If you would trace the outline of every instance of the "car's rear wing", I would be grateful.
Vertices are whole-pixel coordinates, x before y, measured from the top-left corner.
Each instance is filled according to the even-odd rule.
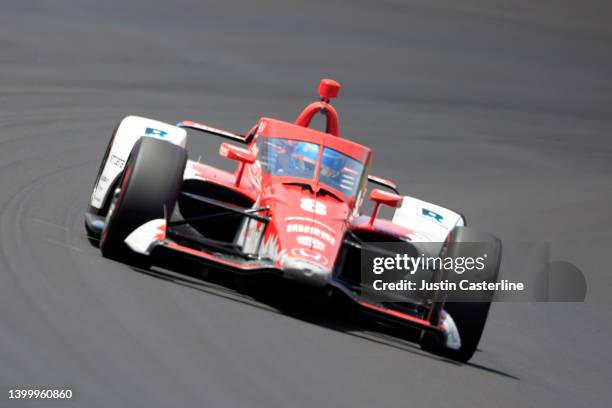
[[[253,134],[245,135],[238,134],[223,130],[208,126],[194,121],[186,120],[176,124],[177,127],[191,129],[207,133],[225,138],[231,140],[243,143],[249,143],[252,138]]]

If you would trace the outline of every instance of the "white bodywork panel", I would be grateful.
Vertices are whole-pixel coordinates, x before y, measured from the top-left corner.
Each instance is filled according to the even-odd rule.
[[[413,241],[428,242],[444,242],[449,232],[456,226],[464,226],[464,221],[461,215],[449,209],[408,196],[404,196],[401,207],[396,210],[393,217],[392,222],[405,228],[415,231],[415,235],[411,237]]]
[[[109,189],[116,178],[122,171],[130,153],[135,143],[142,137],[151,137],[167,141],[168,142],[185,148],[187,141],[187,134],[185,130],[176,126],[159,121],[136,116],[128,116],[122,120],[118,128],[105,164],[99,179],[94,187],[90,203],[93,208],[100,208],[103,204]]]
[[[459,350],[461,347],[461,340],[459,332],[457,327],[451,315],[446,312],[447,311],[442,311],[441,320],[441,325],[446,335],[445,343],[445,347],[455,350]]]
[[[165,239],[165,233],[167,224],[165,219],[154,219],[142,225],[136,229],[123,241],[135,252],[146,255],[149,255],[151,249],[151,245],[156,242]]]

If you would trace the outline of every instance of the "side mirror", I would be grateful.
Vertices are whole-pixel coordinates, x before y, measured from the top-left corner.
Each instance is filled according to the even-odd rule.
[[[239,161],[243,163],[247,163],[251,164],[255,162],[256,156],[253,152],[247,149],[226,143],[222,143],[220,146],[219,153],[221,156],[235,161]]]
[[[388,179],[371,175],[369,175],[368,178],[368,182],[390,189],[396,193],[397,194],[399,194],[396,183]]]
[[[238,170],[238,174],[236,176],[236,180],[235,185],[239,186],[244,170],[246,163],[251,164],[255,162],[256,158],[256,154],[250,150],[226,143],[222,143],[220,146],[219,153],[221,156],[241,163]]]
[[[372,212],[369,222],[370,225],[373,225],[378,213],[381,204],[389,206],[394,208],[398,208],[402,204],[403,198],[402,196],[384,191],[379,189],[375,189],[371,191],[369,198],[375,202],[375,206]]]

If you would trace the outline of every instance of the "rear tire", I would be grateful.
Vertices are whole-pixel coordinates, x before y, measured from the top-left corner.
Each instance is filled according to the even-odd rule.
[[[112,194],[111,203],[106,218],[105,226],[101,236],[100,247],[103,256],[113,258],[120,258],[130,253],[129,249],[124,241],[135,229],[152,220],[171,217],[181,185],[187,158],[185,149],[164,141],[147,137],[141,137],[135,144],[127,161],[117,189]]]
[[[491,304],[492,296],[489,292],[485,292],[476,299],[472,298],[469,302],[446,302],[443,306],[444,310],[451,316],[457,327],[461,341],[461,348],[457,350],[448,348],[441,344],[437,337],[428,333],[424,333],[421,340],[421,348],[431,353],[462,362],[470,360],[476,351],[485,326]],[[477,277],[470,279],[470,282],[497,282],[502,252],[501,241],[492,235],[465,227],[457,227],[451,232],[448,256],[453,258],[458,257],[477,257],[482,256],[482,246],[468,245],[460,245],[466,243],[480,243],[486,245],[487,260],[485,269],[477,273]],[[463,279],[458,275],[452,272],[449,281]]]

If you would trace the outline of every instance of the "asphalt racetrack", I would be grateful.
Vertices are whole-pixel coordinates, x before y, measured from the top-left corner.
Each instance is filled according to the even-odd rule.
[[[192,0],[162,1],[27,1],[2,2],[0,25],[0,406],[159,407],[177,406],[234,407],[572,407],[609,405],[611,395],[612,241],[612,52],[611,3],[607,1],[395,0],[373,1],[225,1],[221,5]],[[421,352],[417,344],[310,310],[307,297],[286,312],[282,301],[259,299],[229,285],[200,279],[194,267],[142,270],[102,258],[83,233],[83,216],[100,159],[115,123],[130,113],[172,122],[190,119],[244,133],[262,115],[291,120],[314,98],[318,81],[325,76],[339,80],[343,87],[337,103],[343,135],[374,148],[373,174],[395,179],[405,193],[463,211],[470,224],[507,240],[550,243],[552,259],[571,262],[582,270],[589,286],[585,303],[500,303],[493,306],[481,344],[471,364],[461,365]],[[61,402],[8,400],[9,388],[71,388],[73,399]],[[190,157],[220,163],[215,138],[195,134],[190,137]]]

